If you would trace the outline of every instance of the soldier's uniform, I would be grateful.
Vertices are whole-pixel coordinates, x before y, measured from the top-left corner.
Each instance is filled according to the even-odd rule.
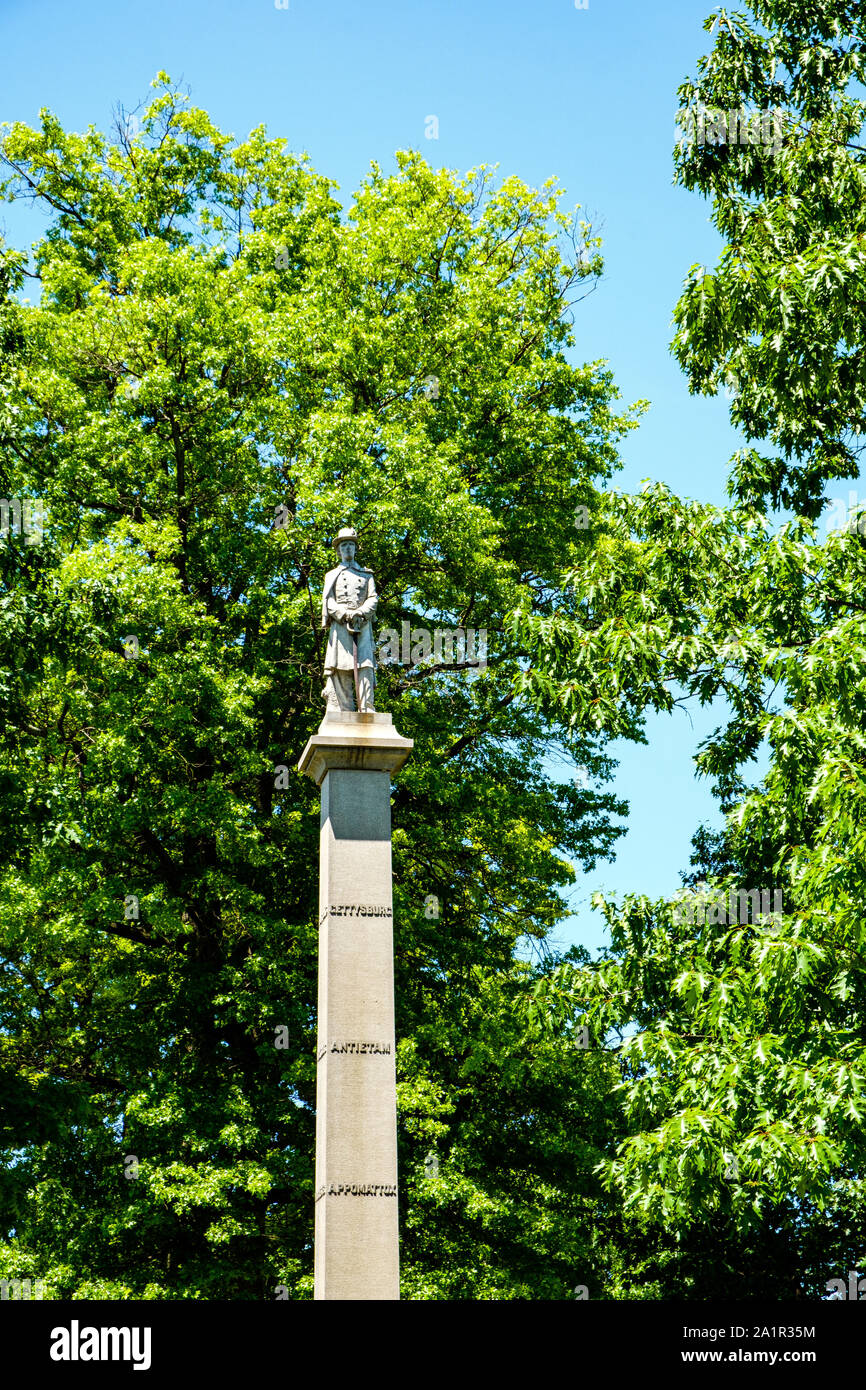
[[[372,623],[378,601],[372,572],[357,565],[353,560],[351,564],[342,564],[326,574],[323,593],[322,626],[329,629],[324,668],[326,677],[325,694],[328,709],[355,709],[354,688],[354,648],[352,631],[342,620],[349,613],[355,614],[364,620],[357,637],[358,683],[361,712],[372,711],[375,682],[375,658]]]

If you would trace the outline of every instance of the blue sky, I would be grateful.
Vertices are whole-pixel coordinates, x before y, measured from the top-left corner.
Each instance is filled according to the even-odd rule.
[[[682,495],[723,503],[727,461],[740,441],[728,422],[726,401],[692,398],[669,350],[672,311],[691,263],[714,263],[720,246],[704,200],[671,184],[677,89],[712,42],[702,25],[712,0],[591,0],[579,11],[572,0],[366,0],[291,0],[280,10],[273,0],[159,0],[123,5],[102,0],[0,0],[0,51],[5,55],[0,120],[35,121],[46,105],[70,128],[105,127],[118,103],[132,111],[146,96],[159,69],[191,87],[192,101],[239,138],[261,122],[338,184],[345,204],[374,159],[390,170],[396,148],[419,148],[430,162],[463,171],[486,162],[535,186],[555,176],[565,190],[564,207],[580,203],[604,236],[605,278],[575,310],[576,360],[607,359],[626,403],[648,397],[652,408],[623,445],[624,467],[613,486],[635,491],[645,476],[662,480]],[[671,893],[688,861],[691,835],[701,819],[718,823],[708,786],[694,778],[692,752],[718,719],[698,709],[648,720],[649,747],[620,746],[616,792],[631,803],[630,827],[614,861],[579,879],[571,896],[579,915],[557,933],[557,941],[598,945],[603,939],[600,923],[587,909],[592,889]],[[1,207],[0,228],[18,245],[33,239],[34,223],[22,209]],[[426,139],[430,115],[438,118],[438,139]]]

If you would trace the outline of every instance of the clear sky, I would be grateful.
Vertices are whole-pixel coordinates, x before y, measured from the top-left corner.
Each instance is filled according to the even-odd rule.
[[[672,311],[690,264],[714,262],[720,246],[703,199],[672,185],[677,88],[712,42],[702,26],[713,0],[589,0],[585,10],[566,0],[293,0],[282,10],[271,0],[154,0],[123,4],[106,0],[0,0],[1,120],[36,121],[40,106],[48,106],[68,128],[106,127],[119,103],[130,111],[149,95],[149,83],[160,69],[191,88],[192,101],[239,138],[260,122],[297,152],[306,151],[318,171],[337,181],[345,204],[374,159],[390,170],[396,148],[419,148],[433,165],[465,170],[487,162],[536,186],[554,175],[565,189],[565,207],[578,203],[601,225],[607,273],[596,291],[575,309],[576,360],[607,359],[626,403],[648,397],[652,409],[623,445],[624,468],[613,485],[635,491],[644,477],[662,480],[681,495],[723,503],[727,461],[740,441],[729,425],[725,399],[692,398],[669,350]],[[595,887],[662,895],[679,887],[678,871],[687,866],[691,835],[702,818],[718,823],[708,787],[694,778],[692,752],[717,720],[698,709],[649,720],[649,747],[620,746],[616,792],[631,803],[630,827],[614,861],[579,879],[571,898],[580,914],[556,935],[559,942],[601,943],[601,926],[584,905]],[[33,238],[33,222],[17,208],[0,207],[0,229],[19,245]],[[431,115],[438,119],[438,139],[427,139]]]

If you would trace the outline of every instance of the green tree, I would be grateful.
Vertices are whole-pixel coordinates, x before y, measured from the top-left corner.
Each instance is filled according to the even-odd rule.
[[[336,528],[355,523],[380,590],[380,625],[486,629],[488,662],[461,670],[424,657],[380,669],[379,697],[416,748],[393,797],[399,1069],[405,1289],[411,1297],[567,1297],[575,1283],[602,1285],[606,1256],[586,1219],[593,1202],[613,1233],[619,1217],[593,1171],[614,1127],[613,1065],[603,1054],[578,1067],[568,1025],[553,1037],[534,1001],[574,860],[587,867],[612,850],[623,806],[606,791],[579,787],[552,772],[552,755],[610,780],[604,727],[577,731],[562,711],[541,715],[520,684],[531,653],[513,629],[515,607],[543,616],[578,607],[562,572],[604,541],[599,490],[617,466],[616,444],[638,411],[615,414],[616,388],[603,363],[571,366],[569,305],[602,267],[593,228],[559,210],[559,189],[432,170],[415,152],[399,152],[393,175],[374,167],[345,214],[326,180],[259,128],[236,144],[160,76],[136,134],[69,133],[45,110],[38,129],[14,123],[4,138],[5,197],[33,199],[49,217],[32,260],[7,247],[0,258],[0,480],[6,497],[43,498],[48,518],[41,545],[11,535],[0,553],[0,836],[0,1039],[5,1095],[0,1197],[3,1272],[40,1275],[55,1296],[98,1297],[307,1297],[311,1291],[316,930],[317,792],[293,767],[321,715],[322,651],[316,605]],[[424,1172],[429,1150],[436,1148],[439,1178]]]
[[[858,0],[753,0],[741,12],[717,8],[704,25],[714,36],[713,50],[699,61],[697,78],[680,86],[685,137],[676,151],[677,180],[711,198],[713,222],[726,242],[715,271],[693,265],[676,311],[675,351],[693,390],[713,394],[728,383],[732,420],[753,444],[734,455],[731,491],[742,502],[788,508],[807,518],[820,514],[825,482],[855,475],[866,418],[863,360],[866,319],[866,201],[863,196],[866,35],[866,6]],[[727,138],[710,121],[699,127],[699,113],[765,112],[764,137],[755,144]]]
[[[658,488],[605,504],[610,549],[581,555],[571,580],[583,607],[546,616],[516,611],[512,621],[534,655],[522,684],[545,708],[565,705],[575,727],[639,728],[644,709],[725,696],[731,717],[702,747],[696,765],[714,781],[727,824],[721,837],[698,833],[688,887],[654,903],[639,896],[604,905],[614,942],[608,959],[591,968],[564,963],[553,972],[550,995],[567,1011],[581,1007],[597,1033],[617,1032],[627,1133],[615,1158],[601,1162],[612,1191],[650,1222],[643,1269],[668,1296],[821,1297],[828,1279],[865,1266],[863,1123],[866,1086],[866,998],[863,965],[864,716],[866,709],[863,528],[859,518],[823,538],[816,533],[827,481],[857,475],[863,414],[863,72],[866,5],[754,0],[748,16],[719,9],[707,22],[715,46],[680,90],[687,133],[676,153],[678,178],[712,198],[713,219],[726,242],[715,271],[693,266],[677,309],[674,348],[694,390],[712,394],[729,384],[732,418],[750,442],[732,461],[729,510],[685,502]],[[783,893],[782,923],[731,920],[717,900],[735,886]],[[722,139],[716,123],[734,112],[775,112],[769,142]],[[770,770],[749,786],[748,765],[766,747]],[[781,528],[765,513],[781,505],[797,514]],[[685,915],[697,890],[700,912]]]

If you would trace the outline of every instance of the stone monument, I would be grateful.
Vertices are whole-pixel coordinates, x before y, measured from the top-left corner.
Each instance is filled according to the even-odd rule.
[[[316,735],[310,738],[297,767],[321,788],[314,1299],[395,1300],[399,1298],[396,1102],[390,801],[391,777],[405,762],[414,744],[396,733],[390,714],[374,711],[375,665],[372,620],[378,600],[372,573],[355,563],[358,534],[346,527],[333,542],[342,563],[326,574],[321,623],[329,629],[325,665],[325,716]]]
[[[325,660],[326,681],[324,694],[328,712],[339,710],[374,711],[375,662],[371,622],[378,602],[373,574],[354,562],[359,537],[353,528],[342,528],[333,543],[342,563],[327,573],[323,588],[322,627],[329,632]]]

